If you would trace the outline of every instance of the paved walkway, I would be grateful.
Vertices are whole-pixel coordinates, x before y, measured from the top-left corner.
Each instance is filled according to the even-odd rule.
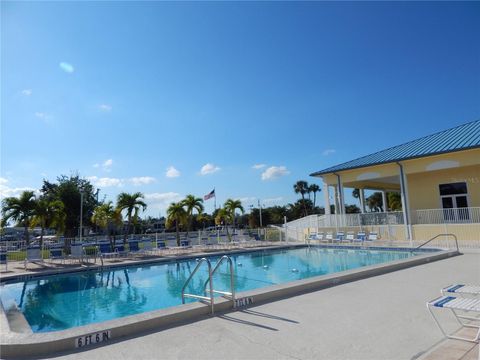
[[[397,359],[414,359],[431,354],[440,346],[448,345],[442,352],[442,359],[460,359],[463,355],[443,341],[442,335],[431,318],[425,306],[426,301],[439,296],[439,288],[455,282],[480,283],[480,254],[476,253],[456,257],[330,288],[266,304],[251,307],[247,310],[207,318],[191,323],[136,337],[113,342],[108,345],[78,352],[58,355],[55,359],[226,359],[360,359],[378,360]],[[469,360],[478,350],[478,345],[462,352]],[[446,325],[455,325],[453,319],[445,318]]]

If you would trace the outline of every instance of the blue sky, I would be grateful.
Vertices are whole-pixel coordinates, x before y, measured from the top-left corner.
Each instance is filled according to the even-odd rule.
[[[146,194],[150,215],[164,214],[166,205],[189,193],[201,196],[216,188],[218,205],[228,197],[241,198],[247,207],[261,197],[266,205],[295,202],[291,184],[300,179],[321,183],[307,175],[311,172],[425,135],[480,118],[480,3],[388,2],[353,3],[341,2],[208,2],[204,3],[122,2],[5,2],[1,2],[1,140],[0,189],[4,196],[16,195],[23,188],[40,188],[43,178],[54,181],[57,175],[78,171],[101,188],[100,196],[113,200],[120,191],[141,191]],[[212,210],[214,201],[208,201],[207,212]]]

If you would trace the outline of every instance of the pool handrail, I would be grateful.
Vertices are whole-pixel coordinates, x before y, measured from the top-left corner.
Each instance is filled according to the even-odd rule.
[[[235,295],[234,272],[234,268],[232,259],[228,255],[222,256],[213,269],[210,277],[205,281],[204,286],[204,294],[207,295],[207,292],[212,292],[216,294],[219,294],[227,298],[231,299],[235,306]],[[230,270],[230,292],[224,291],[215,290],[213,289],[207,290],[207,284],[212,282],[213,277],[215,273],[219,268],[223,261],[228,261]]]
[[[438,234],[432,238],[420,245],[413,249],[412,251],[418,250],[419,249],[433,240],[441,236],[449,236],[453,237],[455,241],[456,247],[457,252],[459,252],[458,240],[456,235],[451,233],[441,233],[443,234]]]
[[[182,304],[185,304],[185,297],[193,298],[209,302],[211,307],[211,312],[213,316],[214,312],[214,300],[213,285],[211,280],[212,274],[212,268],[210,260],[206,258],[201,258],[198,262],[196,266],[184,284],[182,288],[181,294],[182,298]],[[210,297],[186,293],[185,294],[185,290],[191,280],[200,267],[206,261],[208,268],[208,274],[210,281],[210,286],[209,284],[210,292]]]

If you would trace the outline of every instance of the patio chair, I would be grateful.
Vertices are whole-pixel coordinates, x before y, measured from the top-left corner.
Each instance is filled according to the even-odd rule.
[[[365,241],[366,237],[366,233],[364,232],[358,232],[356,237],[353,240],[353,242],[361,242],[363,243]]]
[[[97,244],[97,245],[99,256],[106,259],[107,258],[114,258],[119,256],[119,254],[117,250],[112,251],[110,244],[110,243],[105,242],[101,242]]]
[[[137,255],[141,253],[141,251],[139,245],[139,241],[137,240],[129,240],[128,242],[129,248],[128,255]]]
[[[5,250],[0,250],[0,265],[5,265],[5,271],[8,271],[8,262],[7,251]]]
[[[376,232],[370,232],[366,238],[365,240],[368,241],[375,241],[379,239],[378,233]]]
[[[347,233],[346,237],[344,241],[353,242],[355,239],[355,233],[353,232],[347,232]]]
[[[124,245],[122,244],[116,244],[115,247],[115,252],[117,252],[118,256],[126,256],[128,255],[128,251],[126,250]]]
[[[457,284],[453,284],[441,289],[441,294],[445,296],[446,295],[453,295],[453,294],[461,296],[480,296],[480,285],[473,285]]]
[[[479,343],[480,336],[480,325],[473,323],[480,321],[480,318],[474,316],[480,314],[480,299],[471,299],[459,298],[452,296],[443,296],[427,302],[427,308],[441,331],[447,338]],[[462,328],[467,327],[478,329],[476,334],[473,338],[469,338],[455,335],[446,332],[435,315],[433,309],[449,309],[452,313]],[[459,314],[458,311],[471,314],[472,316]],[[468,324],[464,319],[469,320]]]
[[[63,263],[65,258],[63,254],[63,249],[60,247],[53,247],[49,249],[49,259],[50,261],[57,260],[61,260],[62,264]]]
[[[70,259],[79,260],[80,264],[83,263],[83,259],[86,255],[84,248],[82,244],[72,244],[70,248],[70,255],[69,257]]]
[[[327,232],[326,236],[325,237],[325,241],[328,242],[333,242],[333,232]]]
[[[27,264],[30,262],[36,263],[38,262],[42,262],[43,264],[43,259],[41,250],[39,246],[34,246],[26,249],[26,257],[24,261],[24,266],[26,270],[27,268]]]
[[[336,236],[333,240],[333,242],[340,242],[344,241],[345,237],[345,233],[342,231],[336,233]]]
[[[317,233],[315,232],[310,233],[307,237],[307,240],[317,240]]]

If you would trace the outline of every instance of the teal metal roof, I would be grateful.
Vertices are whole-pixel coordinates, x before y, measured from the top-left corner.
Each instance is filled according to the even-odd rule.
[[[370,166],[435,155],[445,153],[480,147],[480,120],[476,120],[462,125],[427,136],[396,146],[350,161],[334,166],[325,169],[311,174],[312,177],[344,170],[359,168]]]

